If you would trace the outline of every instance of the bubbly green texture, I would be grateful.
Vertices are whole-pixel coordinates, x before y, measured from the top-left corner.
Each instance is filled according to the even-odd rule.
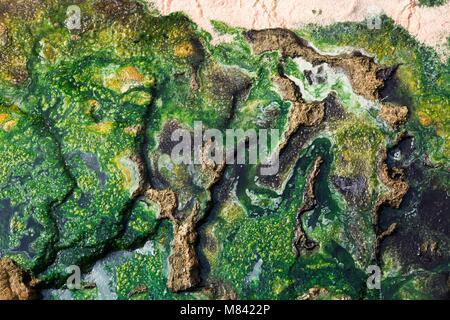
[[[449,217],[444,214],[448,204],[450,141],[450,59],[443,63],[432,49],[420,45],[403,29],[384,16],[382,29],[368,30],[364,23],[342,23],[327,27],[309,26],[295,32],[325,53],[347,46],[362,49],[386,67],[398,65],[394,90],[385,97],[389,102],[409,106],[409,121],[398,129],[388,128],[378,117],[377,104],[355,94],[345,73],[328,68],[326,83],[309,85],[299,60],[281,57],[280,52],[253,53],[243,31],[214,20],[213,25],[219,33],[232,35],[234,41],[213,45],[209,36],[180,12],[163,17],[140,1],[122,0],[118,8],[104,7],[105,1],[88,0],[79,4],[83,19],[83,31],[69,31],[65,25],[67,2],[55,0],[24,8],[17,6],[15,15],[0,16],[0,23],[7,28],[9,42],[0,54],[0,256],[10,256],[42,281],[46,299],[94,299],[108,297],[119,299],[198,299],[221,298],[220,292],[242,299],[298,299],[314,288],[323,288],[318,299],[424,299],[445,297],[444,284],[450,268]],[[284,99],[273,81],[279,73],[281,59],[287,77],[296,83],[306,100],[322,101],[332,91],[345,117],[327,122],[312,136],[300,130],[290,139],[305,139],[304,145],[286,145],[289,155],[281,175],[281,186],[273,187],[258,175],[258,165],[226,166],[222,177],[210,188],[207,175],[201,169],[173,163],[160,142],[168,133],[168,122],[193,131],[194,121],[202,121],[205,128],[278,129],[284,133],[289,126],[292,103]],[[197,251],[203,286],[176,294],[167,288],[173,231],[172,223],[161,219],[159,204],[134,196],[140,187],[140,166],[145,166],[145,181],[155,188],[169,188],[178,195],[178,216],[187,216],[195,202],[200,204]],[[398,221],[402,229],[382,246],[381,261],[375,261],[374,246],[377,234],[372,222],[374,203],[387,190],[377,175],[378,151],[388,150],[388,166],[403,166],[411,188],[400,209],[382,209],[381,228]],[[313,164],[319,155],[324,160],[313,188],[317,204],[301,216],[306,235],[319,243],[316,249],[294,256],[292,246],[296,218]],[[378,262],[383,269],[382,290],[368,290],[366,267]],[[68,265],[81,266],[83,289],[70,291],[65,284]],[[397,146],[396,138],[403,130],[414,138],[414,147]],[[346,189],[365,189],[359,201],[348,196]],[[426,243],[438,242],[438,255],[431,254]],[[401,148],[400,161],[394,153]],[[423,247],[422,257],[415,254]]]

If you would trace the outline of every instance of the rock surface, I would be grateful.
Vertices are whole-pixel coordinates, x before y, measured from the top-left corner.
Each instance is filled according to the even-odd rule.
[[[0,261],[0,300],[31,300],[37,298],[37,294],[34,287],[36,286],[37,282],[28,272],[22,269],[12,260],[8,258],[2,258]]]
[[[323,159],[319,156],[315,161],[306,181],[305,190],[303,194],[303,201],[301,206],[297,214],[295,227],[294,234],[293,249],[295,256],[299,256],[301,249],[312,250],[317,246],[317,242],[309,238],[306,233],[303,226],[301,218],[303,213],[312,209],[313,209],[316,204],[315,196],[314,192],[314,188],[317,177],[320,171],[320,167],[323,161]]]
[[[405,106],[397,106],[387,105],[383,104],[381,107],[380,114],[379,113],[380,118],[384,121],[389,125],[394,128],[401,124],[405,123],[407,119],[408,112],[408,108]]]

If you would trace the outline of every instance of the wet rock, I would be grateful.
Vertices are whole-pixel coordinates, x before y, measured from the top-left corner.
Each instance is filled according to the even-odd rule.
[[[448,210],[450,203],[450,196],[448,192],[444,189],[438,188],[432,188],[434,189],[424,191],[421,196],[420,201],[418,205],[418,210],[421,216],[422,220],[420,225],[424,224],[428,228],[435,231],[440,233],[446,235],[450,234],[450,215],[448,214]],[[431,185],[435,184],[432,180],[430,184]]]
[[[301,57],[315,65],[326,63],[333,67],[340,68],[348,73],[352,87],[357,95],[361,95],[370,100],[376,100],[379,96],[378,91],[383,88],[385,79],[391,68],[387,68],[376,63],[374,58],[366,56],[358,51],[335,56],[327,55],[323,55],[314,50],[305,40],[297,36],[294,32],[283,29],[266,29],[264,30],[250,30],[244,34],[251,45],[252,49],[255,54],[260,54],[264,52],[277,50],[280,51],[282,56],[294,58]]]
[[[200,282],[199,269],[199,264],[196,250],[197,238],[197,232],[196,228],[199,217],[198,213],[200,209],[196,203],[191,213],[183,219],[175,218],[175,211],[177,204],[177,199],[176,195],[173,191],[168,189],[164,190],[148,189],[145,193],[146,198],[157,203],[161,207],[160,218],[165,218],[170,220],[173,226],[174,236],[172,243],[172,253],[169,259],[169,265],[168,288],[174,292],[184,291],[194,287]]]
[[[396,221],[399,227],[394,234],[385,241],[382,248],[383,257],[387,255],[391,260],[394,256],[401,267],[402,272],[408,272],[412,269],[418,268],[430,271],[441,265],[446,265],[449,260],[450,249],[450,243],[447,236],[450,231],[450,216],[447,214],[450,198],[445,190],[437,188],[437,183],[426,179],[426,177],[419,177],[411,181],[412,187],[406,196],[402,205],[402,211],[395,216],[395,212],[389,208],[383,209],[382,222],[384,226]],[[433,185],[436,187],[422,191],[417,189],[415,185],[416,180],[425,185]],[[405,215],[404,212],[414,212],[413,215]]]
[[[312,250],[318,245],[315,241],[311,239],[307,236],[303,226],[301,218],[303,213],[312,209],[313,209],[316,204],[315,195],[314,190],[315,182],[320,171],[320,167],[323,161],[319,155],[316,159],[307,179],[303,196],[303,201],[301,206],[297,214],[295,227],[294,231],[293,250],[295,256],[299,256],[301,249]]]
[[[159,148],[163,154],[171,155],[172,149],[181,141],[174,141],[172,140],[172,136],[173,132],[177,130],[182,128],[178,122],[174,120],[168,120],[164,125],[164,126],[159,135]]]
[[[400,205],[406,192],[408,191],[409,187],[408,183],[404,179],[404,174],[403,170],[397,168],[393,168],[392,173],[390,173],[386,162],[387,156],[386,150],[380,150],[378,157],[378,162],[377,166],[378,176],[381,181],[389,190],[389,191],[379,196],[376,203],[374,207],[374,224],[377,225],[379,224],[379,210],[382,205],[388,205],[394,208],[398,208]]]
[[[289,175],[289,168],[291,168],[299,158],[299,154],[298,150],[301,150],[308,141],[312,140],[315,135],[323,128],[320,126],[315,126],[309,127],[305,126],[301,126],[292,134],[289,139],[281,142],[279,147],[280,151],[279,162],[279,170],[277,174],[273,175],[259,175],[258,178],[259,183],[275,190],[281,190],[284,181]]]
[[[330,93],[324,100],[325,113],[324,122],[329,121],[336,121],[346,119],[347,115],[344,109],[340,103],[339,104],[338,98],[335,92],[330,92]]]
[[[306,70],[304,71],[304,75],[309,85],[314,85],[321,84],[326,82],[327,78],[326,74],[323,72],[324,70],[323,66],[319,66],[317,70],[317,72],[315,72],[312,70]]]
[[[226,67],[214,64],[215,65],[208,66],[205,71],[204,76],[203,86],[212,93],[214,97],[221,99],[229,99],[234,96],[243,95],[247,92],[251,85],[251,79],[249,75],[245,73],[240,69],[235,67]]]
[[[181,222],[174,224],[174,238],[172,244],[172,254],[169,258],[169,265],[170,267],[168,281],[167,285],[170,290],[177,292],[191,289],[200,283],[199,266],[196,249],[197,239],[197,234],[196,227],[198,216],[198,207],[196,204],[191,214]]]
[[[406,174],[408,177],[413,168],[411,167],[413,158],[412,157],[415,150],[416,150],[414,137],[405,134],[398,140],[396,145],[388,150],[388,154],[387,163],[388,167],[390,170],[395,167],[401,167],[403,168],[408,167]]]
[[[352,205],[364,206],[367,199],[367,182],[365,176],[348,177],[332,176],[331,180],[334,186],[343,196],[348,203]]]

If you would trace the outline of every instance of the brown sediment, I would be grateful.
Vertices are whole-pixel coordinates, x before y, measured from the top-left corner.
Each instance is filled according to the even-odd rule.
[[[329,294],[329,291],[325,288],[314,287],[307,290],[309,291],[296,299],[299,300],[317,300],[321,298],[321,296],[325,296]],[[343,300],[351,300],[351,297],[346,295],[339,295],[339,296],[334,298],[334,299]]]
[[[409,184],[405,181],[403,169],[397,168],[392,168],[392,174],[390,174],[389,169],[386,163],[387,153],[385,149],[381,149],[378,154],[378,162],[377,166],[378,176],[381,182],[390,190],[379,196],[375,204],[373,211],[373,222],[377,238],[376,239],[374,251],[375,257],[378,261],[380,258],[382,241],[389,236],[395,231],[397,225],[394,223],[389,226],[387,230],[381,231],[379,226],[380,222],[380,213],[382,205],[387,205],[395,208],[399,208],[404,196],[407,192],[409,188]]]
[[[138,186],[131,195],[133,199],[142,194],[144,191],[146,187],[146,178],[145,180],[146,174],[146,170],[145,165],[141,157],[140,157],[136,155],[132,155],[131,157],[130,155],[130,159],[136,166],[138,171],[139,177],[139,182]]]
[[[315,65],[326,63],[333,67],[343,69],[349,76],[352,87],[356,94],[363,96],[368,99],[373,100],[378,99],[378,91],[383,87],[385,78],[389,75],[385,70],[390,69],[377,64],[372,57],[365,56],[360,52],[356,51],[352,53],[336,55],[336,56],[320,54],[303,39],[297,36],[294,32],[284,29],[268,29],[264,30],[252,30],[245,33],[245,35],[252,47],[253,53],[258,54],[269,51],[280,51],[282,56],[294,58],[301,57]]]
[[[142,125],[135,125],[131,126],[124,128],[124,132],[130,135],[135,136],[143,134],[144,132],[145,127]]]
[[[171,220],[174,224],[178,223],[176,218],[174,216],[174,211],[177,206],[177,199],[176,195],[172,190],[168,189],[160,190],[149,188],[145,191],[145,198],[158,204],[160,208],[160,218],[165,218]]]
[[[314,191],[315,182],[320,171],[320,167],[323,161],[319,155],[316,159],[307,179],[304,193],[303,194],[303,202],[297,214],[296,219],[296,223],[294,232],[293,249],[295,256],[299,256],[301,249],[311,250],[315,248],[318,244],[313,240],[309,239],[305,231],[304,230],[301,218],[303,213],[312,209],[313,209],[316,203]]]
[[[46,5],[44,1],[38,0],[18,0],[14,1],[6,0],[0,0],[0,18],[6,18],[6,19],[11,17],[18,18],[31,19],[40,10],[44,9]]]
[[[33,278],[29,272],[21,268],[12,260],[8,258],[0,258],[0,300],[31,300],[39,298],[35,289],[38,282],[37,280]]]
[[[139,2],[128,0],[98,0],[94,5],[95,10],[110,19],[122,21],[126,21],[128,17],[132,15],[143,11],[143,5]]]
[[[281,94],[283,99],[286,100],[293,102],[297,101],[297,100],[301,99],[301,94],[293,81],[286,77],[278,76],[272,78],[272,80],[275,84],[278,90]]]
[[[404,179],[404,173],[402,169],[398,168],[393,168],[392,173],[390,175],[387,163],[386,165],[387,154],[386,150],[382,149],[378,154],[378,162],[377,166],[378,176],[381,181],[389,190],[389,191],[379,196],[374,208],[374,224],[377,226],[379,223],[379,213],[381,205],[388,205],[394,208],[399,208],[404,196],[409,189],[409,185]]]
[[[441,254],[439,250],[439,245],[437,241],[433,240],[426,240],[428,241],[424,241],[420,246],[420,253],[421,255],[432,256],[440,256]]]
[[[0,23],[0,47],[4,47],[5,46],[9,43],[9,34],[8,29],[4,24]]]
[[[161,152],[167,154],[167,155],[171,155],[172,149],[180,142],[178,141],[174,141],[172,138],[173,133],[177,130],[182,128],[178,121],[174,120],[169,120],[165,122],[163,127],[159,134],[158,140],[159,139],[158,147]]]
[[[319,124],[322,120],[324,116],[324,107],[323,103],[294,103],[293,107],[291,110],[289,115],[290,119],[290,124],[288,132],[296,131],[295,130],[299,125],[312,126]]]
[[[308,126],[314,126],[320,124],[324,118],[325,114],[325,102],[316,102],[308,103],[303,99],[294,82],[288,78],[280,76],[275,76],[273,80],[281,94],[283,99],[291,102],[292,104],[291,108],[290,108],[288,117],[289,121],[288,128],[284,131],[283,139],[279,146],[279,153],[283,150],[293,133],[296,132],[301,125]]]
[[[389,227],[378,235],[376,237],[375,247],[374,249],[375,255],[376,257],[380,257],[381,251],[381,245],[382,243],[387,237],[392,235],[395,231],[397,227],[397,223],[393,223],[389,225]]]
[[[142,284],[134,288],[127,294],[128,298],[130,298],[138,294],[144,293],[148,292],[148,287],[146,285]]]
[[[215,163],[215,161],[209,157],[210,148],[212,148],[215,142],[207,141],[202,147],[200,154],[200,162],[201,168],[203,172],[207,177],[207,181],[205,183],[205,188],[209,191],[214,184],[220,179],[224,171],[225,167],[225,162],[223,158],[221,163]]]
[[[321,295],[325,295],[329,293],[330,292],[326,289],[324,288],[312,287],[314,288],[310,288],[307,293],[303,294],[303,295],[298,297],[297,300],[317,300]]]
[[[245,94],[251,86],[251,78],[248,74],[244,73],[242,69],[235,67],[226,67],[220,64],[215,63],[204,66],[205,69],[203,75],[202,87],[212,93],[215,98],[228,100],[231,97],[236,95]]]
[[[174,224],[174,238],[172,244],[172,253],[169,259],[170,268],[167,285],[170,290],[177,292],[187,290],[192,288],[199,284],[200,280],[199,271],[199,264],[196,251],[197,234],[196,227],[198,220],[198,215],[199,207],[197,203],[193,207],[192,213],[181,222]]]
[[[238,298],[237,294],[236,293],[230,285],[220,280],[212,280],[205,289],[206,294],[213,300],[237,300]]]
[[[401,124],[405,123],[407,119],[408,113],[408,108],[405,106],[399,106],[387,104],[383,104],[380,110],[379,117],[390,126],[394,128]]]
[[[352,87],[355,93],[371,100],[375,100],[379,98],[379,91],[384,85],[384,78],[380,76],[386,68],[377,64],[372,57],[368,57],[358,52],[355,52],[351,54],[347,54],[327,59],[325,62],[329,63],[331,66],[344,69],[349,76]]]
[[[97,287],[96,283],[94,282],[84,282],[86,283],[82,283],[81,287],[84,289],[93,289]]]
[[[177,204],[177,198],[175,193],[169,189],[164,190],[148,189],[145,193],[146,198],[157,203],[161,208],[160,218],[168,219],[172,222],[174,234],[172,245],[172,252],[169,258],[169,273],[167,285],[170,290],[177,292],[190,289],[195,286],[200,282],[199,271],[199,265],[195,246],[197,239],[197,234],[196,227],[199,217],[198,213],[199,207],[197,203],[195,204],[191,214],[186,217],[182,220],[178,219],[174,214]]]

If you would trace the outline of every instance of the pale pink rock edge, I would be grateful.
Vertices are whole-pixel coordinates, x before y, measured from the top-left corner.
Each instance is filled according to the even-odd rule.
[[[219,37],[211,25],[210,20],[219,20],[232,26],[250,29],[260,29],[280,27],[294,29],[310,23],[315,23],[321,25],[329,25],[337,22],[354,21],[363,21],[366,17],[383,12],[407,30],[419,41],[435,49],[443,59],[449,55],[449,48],[447,44],[450,28],[450,2],[438,7],[419,7],[415,0],[306,0],[149,0],[163,16],[178,11],[185,12],[202,28],[212,34],[215,42],[227,41],[227,37]]]

